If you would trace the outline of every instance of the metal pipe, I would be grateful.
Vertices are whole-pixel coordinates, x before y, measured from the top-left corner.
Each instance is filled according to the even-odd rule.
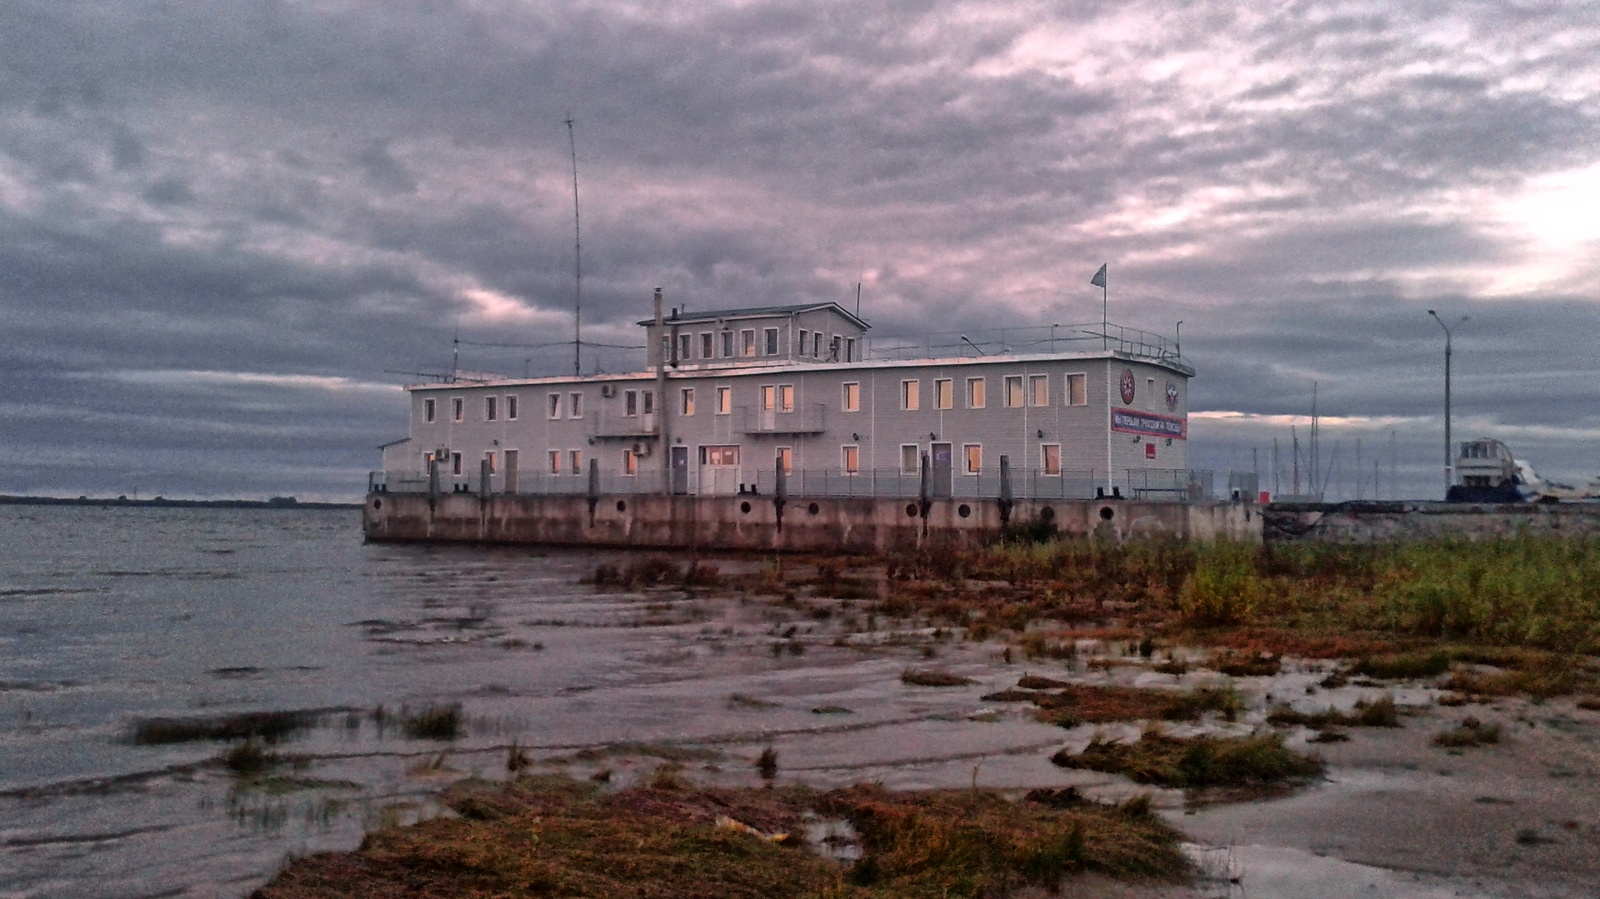
[[[1445,478],[1446,494],[1453,485],[1453,460],[1451,394],[1451,369],[1453,328],[1459,326],[1469,320],[1470,316],[1463,316],[1452,326],[1447,326],[1434,310],[1430,309],[1428,313],[1440,326],[1446,334],[1445,362]]]

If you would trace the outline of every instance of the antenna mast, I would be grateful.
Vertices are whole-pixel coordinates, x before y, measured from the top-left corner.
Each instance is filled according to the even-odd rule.
[[[574,349],[574,376],[581,376],[581,229],[579,211],[578,171],[576,157],[574,121],[569,113],[564,122],[569,131],[569,147],[571,154],[573,177],[575,244],[575,326]]]

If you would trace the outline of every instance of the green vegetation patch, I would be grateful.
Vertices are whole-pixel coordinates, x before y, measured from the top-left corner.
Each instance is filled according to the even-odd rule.
[[[1043,678],[1023,677],[1018,688],[985,695],[983,700],[1001,702],[1027,701],[1038,705],[1037,720],[1068,728],[1087,723],[1104,723],[1145,720],[1194,721],[1210,711],[1218,712],[1231,722],[1244,707],[1240,696],[1230,687],[1204,687],[1184,692],[1129,687],[1064,683]],[[1023,684],[1057,684],[1059,690],[1023,689]]]
[[[1372,702],[1358,702],[1351,712],[1341,712],[1331,707],[1323,711],[1310,713],[1298,712],[1287,704],[1279,705],[1270,712],[1267,719],[1268,723],[1279,726],[1293,726],[1297,725],[1320,729],[1339,726],[1352,727],[1376,727],[1401,728],[1397,706],[1391,696],[1384,696]]]
[[[476,782],[451,789],[446,801],[461,817],[375,831],[356,852],[326,853],[296,860],[256,894],[263,899],[322,897],[550,896],[634,899],[855,897],[865,899],[1002,896],[1028,885],[1053,890],[1077,872],[1094,871],[1114,876],[1179,880],[1190,870],[1173,831],[1141,799],[1114,807],[1048,795],[1040,801],[1011,801],[994,792],[973,790],[896,793],[865,785],[823,794],[801,788],[702,790],[672,779],[610,794],[564,778],[541,776],[501,787]],[[850,822],[859,836],[859,860],[848,865],[819,856],[800,837],[807,812]]]
[[[1083,752],[1074,754],[1062,749],[1051,760],[1062,767],[1091,770],[1123,775],[1138,783],[1188,789],[1219,787],[1265,786],[1306,781],[1322,774],[1323,762],[1285,748],[1282,734],[1272,733],[1242,737],[1222,737],[1207,735],[1188,738],[1175,737],[1153,728],[1145,731],[1138,743],[1127,744],[1095,737]]]

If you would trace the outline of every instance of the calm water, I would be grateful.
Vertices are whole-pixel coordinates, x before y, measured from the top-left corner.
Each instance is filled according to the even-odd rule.
[[[290,854],[354,846],[372,826],[433,813],[431,798],[445,782],[474,773],[502,777],[507,746],[515,739],[539,760],[571,758],[578,749],[657,742],[717,747],[698,776],[738,783],[753,780],[747,758],[777,740],[787,775],[823,785],[867,778],[908,786],[967,781],[978,758],[988,773],[1025,767],[1014,779],[1051,782],[1062,778],[1043,758],[1060,732],[1021,720],[1011,727],[967,722],[979,692],[1000,684],[1001,674],[969,690],[907,693],[896,678],[915,648],[873,654],[833,646],[820,621],[760,604],[669,595],[598,594],[578,583],[607,554],[363,544],[357,511],[108,509],[0,506],[0,897],[240,896],[264,882]],[[319,723],[277,748],[302,760],[272,790],[240,784],[216,760],[226,743],[134,744],[128,737],[135,721],[156,717],[192,718],[271,710],[313,711]],[[397,709],[461,702],[468,718],[465,733],[450,745],[407,738],[392,726]],[[803,658],[770,652],[777,631],[793,628],[812,648]],[[849,716],[812,714],[818,706],[849,707]],[[605,756],[625,780],[630,762]]]

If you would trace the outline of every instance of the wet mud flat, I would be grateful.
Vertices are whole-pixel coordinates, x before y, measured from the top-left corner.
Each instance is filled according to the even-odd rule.
[[[122,713],[72,716],[71,709],[115,689],[92,678],[8,676],[2,698],[38,757],[0,789],[0,842],[8,894],[23,896],[247,895],[296,859],[390,837],[416,821],[477,821],[459,807],[462,793],[518,778],[578,784],[625,801],[671,782],[681,794],[799,790],[822,796],[868,784],[899,795],[971,792],[1026,808],[1034,791],[1060,791],[1110,809],[1141,800],[1184,837],[1191,876],[1184,883],[1080,865],[1059,883],[1064,894],[1150,896],[1438,896],[1583,895],[1597,879],[1596,741],[1600,718],[1586,692],[1517,689],[1543,670],[1480,654],[1445,660],[1402,646],[1294,654],[1254,633],[1183,634],[1148,618],[1148,605],[1087,584],[1110,599],[1061,598],[1072,615],[973,616],[969,600],[989,609],[1018,604],[1018,578],[945,578],[901,564],[753,558],[676,561],[622,554],[365,547],[355,594],[309,647],[287,642],[260,656],[196,659],[175,702],[169,685],[151,684],[162,700],[116,706]],[[1233,750],[1161,741],[1255,741],[1238,783],[1208,783]],[[1251,775],[1271,744],[1321,766],[1272,778]],[[719,841],[769,837],[784,821],[729,817],[759,834],[726,828]],[[860,857],[829,862],[844,871]]]

